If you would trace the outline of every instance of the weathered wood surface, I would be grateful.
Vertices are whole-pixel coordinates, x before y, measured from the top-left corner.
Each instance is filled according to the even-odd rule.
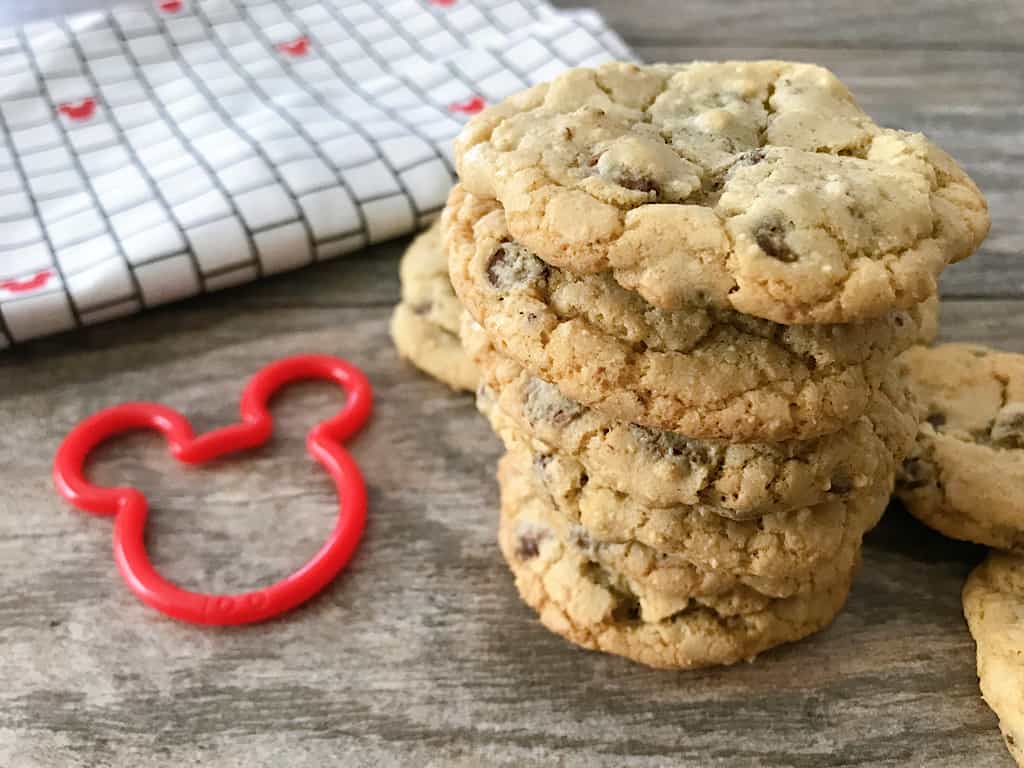
[[[778,0],[723,2],[716,0],[689,0],[680,3],[669,0],[559,0],[556,5],[590,7],[599,10],[635,45],[657,42],[670,45],[732,45],[780,48],[806,46],[824,49],[843,47],[854,49],[895,49],[920,48],[954,50],[1023,50],[1024,42],[1020,34],[1024,19],[1024,7],[1016,0],[863,0],[853,3],[842,0]]]
[[[397,360],[385,333],[390,306],[398,296],[396,242],[341,261],[3,353],[0,370],[0,765],[12,767],[438,765],[1009,766],[991,714],[977,695],[972,643],[960,614],[959,589],[981,550],[943,540],[894,509],[871,536],[849,608],[828,631],[806,642],[767,654],[754,665],[684,675],[650,671],[622,660],[575,650],[541,628],[519,601],[495,546],[497,442],[466,397],[455,396]],[[173,623],[142,607],[123,587],[110,557],[110,521],[73,512],[55,498],[48,469],[61,435],[82,416],[121,399],[152,399],[179,407],[201,430],[230,422],[244,378],[270,359],[304,349],[341,353],[362,365],[375,385],[378,404],[371,425],[351,444],[370,485],[371,522],[350,569],[324,595],[284,620],[253,628],[206,631]],[[1024,143],[1021,23],[1018,3],[738,3],[605,2],[604,11],[648,59],[774,55],[818,60],[836,68],[875,116],[891,124],[927,130],[964,163],[989,195],[996,225],[983,253],[944,279],[943,337],[979,340],[1024,353],[1024,228],[1018,216],[1024,197],[1015,179]],[[275,409],[279,433],[268,449],[196,471],[177,468],[155,436],[135,436],[104,452],[94,471],[100,481],[137,484],[151,497],[150,541],[157,566],[187,586],[211,590],[241,590],[283,575],[313,553],[332,523],[335,507],[328,482],[302,451],[303,432],[341,401],[330,386],[308,385],[284,393]]]

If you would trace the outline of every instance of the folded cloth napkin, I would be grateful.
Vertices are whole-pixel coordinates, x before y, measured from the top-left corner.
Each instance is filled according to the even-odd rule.
[[[592,11],[558,11],[538,0],[157,0],[0,30],[0,346],[130,314],[149,307],[338,256],[413,231],[437,215],[453,180],[451,141],[467,118],[487,105],[569,67],[631,56],[619,38]]]

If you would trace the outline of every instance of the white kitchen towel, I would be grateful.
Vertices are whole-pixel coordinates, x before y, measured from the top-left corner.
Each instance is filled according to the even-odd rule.
[[[570,67],[631,56],[619,38],[591,11],[557,11],[541,0],[159,0],[0,30],[0,346],[122,316],[149,307],[328,259],[413,231],[436,216],[454,179],[450,143],[466,119],[486,105]]]

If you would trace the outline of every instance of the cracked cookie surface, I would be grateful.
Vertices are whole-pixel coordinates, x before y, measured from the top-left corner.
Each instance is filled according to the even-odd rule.
[[[923,414],[914,449],[899,473],[896,492],[909,511],[923,523],[950,537],[1024,553],[1024,512],[1020,506],[1024,490],[1024,355],[1002,352],[977,345],[949,344],[933,348],[915,347],[901,357]]]
[[[717,580],[719,584],[742,584],[768,596],[782,597],[813,590],[821,583],[836,579],[836,572],[851,567],[860,554],[862,535],[876,524],[884,512],[891,488],[891,478],[853,498],[742,521],[730,520],[703,509],[691,507],[647,507],[591,478],[579,462],[560,454],[532,453],[527,445],[511,450],[501,462],[515,466],[514,472],[533,483],[536,494],[545,496],[568,524],[581,527],[594,546],[643,544],[660,567],[677,566],[679,579],[692,579],[694,573]],[[613,564],[617,570],[628,570],[622,557]],[[670,574],[666,570],[661,588],[668,591]]]
[[[403,298],[393,312],[390,328],[393,341],[400,355],[428,374],[455,389],[472,391],[476,386],[478,372],[462,351],[458,336],[462,307],[451,286],[440,236],[440,222],[436,221],[431,227],[414,239],[401,259],[399,270]]]
[[[645,620],[657,621],[690,605],[703,605],[723,615],[734,615],[762,609],[776,598],[759,592],[737,580],[711,572],[702,572],[686,561],[671,555],[661,555],[645,545],[633,541],[624,544],[595,542],[582,527],[559,512],[541,485],[526,473],[537,471],[530,463],[513,458],[499,461],[498,473],[502,502],[501,525],[507,529],[507,535],[516,537],[515,552],[521,561],[536,555],[546,539],[557,539],[562,546],[588,559],[603,582],[636,596],[641,617]],[[854,566],[851,560],[844,573]]]
[[[993,553],[969,575],[962,594],[964,615],[976,644],[977,673],[984,700],[999,718],[999,726],[1008,749],[1018,765],[1024,766],[1024,665],[1020,662],[1024,654],[1024,558],[1004,553]]]
[[[821,583],[815,591],[780,599],[752,599],[742,594],[700,599],[679,598],[638,590],[629,582],[590,557],[584,549],[533,520],[515,475],[502,482],[502,516],[499,532],[500,548],[515,578],[518,591],[548,629],[583,647],[620,655],[650,666],[665,668],[693,668],[747,661],[769,648],[807,636],[825,627],[840,610],[849,591],[854,565],[831,581]]]
[[[837,431],[863,415],[872,392],[891,365],[894,356],[917,340],[921,321],[918,309],[892,311],[878,320],[846,325],[786,326],[728,310],[693,307],[677,310],[658,309],[616,283],[607,273],[581,276],[549,266],[510,237],[503,212],[496,202],[473,197],[457,185],[441,220],[452,284],[467,309],[499,349],[538,377],[554,383],[570,397],[620,419],[693,437],[772,441],[810,438]]]
[[[878,127],[857,105],[845,86],[830,71],[814,65],[775,61],[639,65],[612,63],[593,69],[577,69],[507,99],[471,119],[456,141],[456,162],[463,185],[477,196],[496,199],[504,206],[513,237],[551,264],[579,274],[610,270],[617,281],[659,307],[674,309],[697,302],[732,309],[783,323],[841,323],[878,317],[895,307],[908,308],[936,292],[936,278],[946,265],[971,255],[988,232],[989,218],[983,195],[956,162],[922,135]]]
[[[550,453],[557,451],[581,462],[589,476],[650,506],[694,505],[733,519],[747,519],[860,494],[887,478],[910,451],[918,427],[905,384],[895,370],[872,396],[867,412],[853,424],[836,433],[812,440],[775,443],[730,443],[712,440],[698,440],[613,419],[564,396],[555,386],[529,374],[515,362],[497,353],[482,330],[469,330],[463,340],[481,375],[476,404],[507,445],[529,443],[535,452]]]

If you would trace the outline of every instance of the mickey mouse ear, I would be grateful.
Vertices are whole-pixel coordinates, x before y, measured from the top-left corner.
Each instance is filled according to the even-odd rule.
[[[58,449],[54,465],[54,479],[59,494],[77,508],[96,514],[115,514],[114,539],[115,560],[129,587],[143,602],[172,617],[197,624],[232,625],[256,622],[272,618],[305,602],[329,584],[351,558],[365,527],[367,501],[364,481],[359,468],[341,443],[362,428],[372,408],[372,391],[366,376],[356,367],[341,358],[307,354],[275,362],[257,373],[244,390],[240,405],[242,421],[196,437],[184,416],[166,406],[149,403],[124,403],[88,417],[71,431]],[[339,498],[338,522],[325,543],[309,562],[293,574],[266,588],[234,595],[216,595],[186,591],[163,578],[152,565],[144,546],[144,530],[148,506],[145,496],[134,487],[94,487],[84,476],[84,466],[94,448],[118,434],[150,428],[163,433],[175,458],[194,465],[265,443],[272,433],[272,420],[267,405],[276,392],[291,382],[313,379],[333,380],[347,392],[346,403],[334,417],[315,426],[307,435],[307,451],[332,475]]]
[[[173,454],[177,456],[182,446],[191,442],[192,432],[190,425],[179,413],[162,405],[150,403],[124,403],[98,412],[79,423],[65,438],[59,447],[54,460],[53,477],[59,494],[78,509],[98,515],[112,515],[118,512],[130,492],[139,493],[129,488],[109,488],[93,486],[84,476],[84,467],[92,451],[112,437],[128,432],[151,428],[164,433]]]

